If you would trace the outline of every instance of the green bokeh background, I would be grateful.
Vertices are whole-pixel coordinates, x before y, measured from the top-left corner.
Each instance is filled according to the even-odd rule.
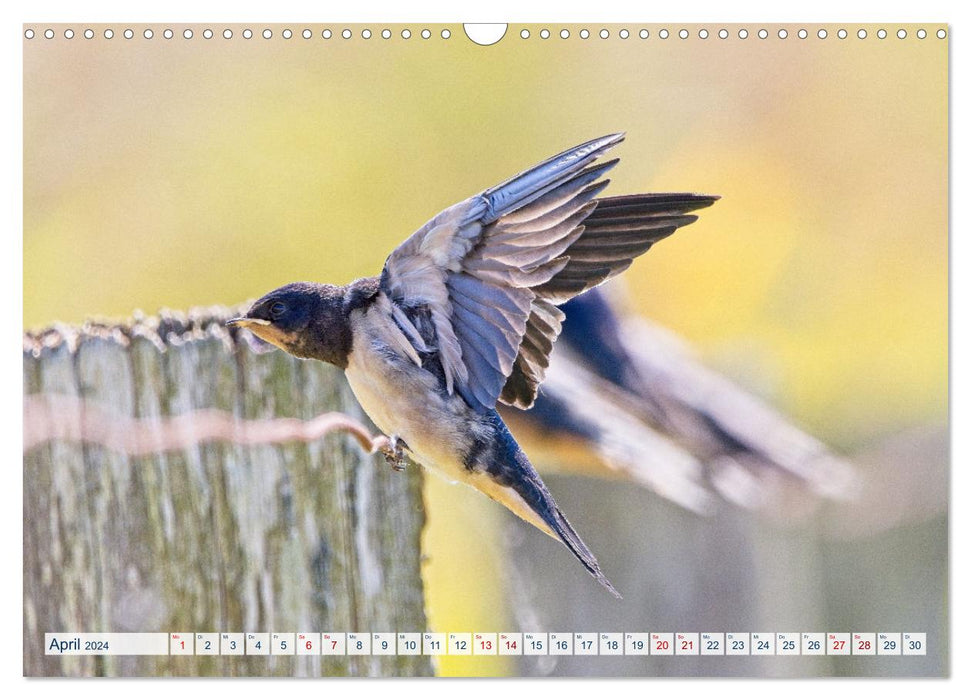
[[[908,24],[908,39],[868,37],[839,40],[832,25],[827,39],[798,40],[791,25],[788,39],[748,37],[698,38],[658,38],[659,27],[647,26],[651,37],[620,39],[613,25],[610,39],[578,38],[579,25],[567,25],[572,37],[539,39],[539,25],[525,41],[516,24],[496,46],[476,47],[455,24],[449,38],[420,39],[418,24],[407,41],[392,24],[393,38],[361,37],[362,26],[348,25],[354,37],[322,39],[319,24],[310,40],[280,36],[241,38],[244,25],[213,25],[215,37],[183,39],[181,24],[168,41],[154,24],[154,38],[123,39],[121,24],[110,41],[102,38],[103,26],[92,25],[97,38],[36,38],[24,45],[24,325],[29,328],[95,316],[126,317],[135,309],[238,303],[294,279],[342,282],[378,272],[388,251],[437,211],[568,146],[612,131],[627,131],[608,193],[691,190],[724,197],[695,224],[652,250],[625,274],[631,307],[687,337],[706,361],[793,415],[797,422],[846,453],[910,426],[946,423],[948,380],[948,107],[947,40],[917,38]],[[488,532],[493,505],[474,494],[429,480],[431,621],[441,630],[501,628],[501,592],[485,584],[500,568],[492,545],[470,548],[462,532]],[[504,663],[446,659],[444,673],[502,672]]]

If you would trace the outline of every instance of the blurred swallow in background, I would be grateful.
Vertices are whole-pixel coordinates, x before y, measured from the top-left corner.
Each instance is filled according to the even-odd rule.
[[[711,514],[721,500],[790,521],[811,514],[820,502],[808,493],[832,500],[852,500],[861,487],[857,470],[846,460],[832,453],[822,442],[794,426],[785,416],[699,361],[685,341],[656,324],[615,311],[617,290],[601,287],[587,292],[562,305],[566,318],[537,401],[528,412],[506,405],[499,412],[542,470],[632,481],[695,513]],[[598,214],[597,210],[587,220],[588,229]]]
[[[618,161],[594,162],[625,138],[619,133],[580,144],[438,214],[392,252],[378,277],[360,279],[345,286],[295,282],[275,290],[255,302],[245,316],[228,321],[298,357],[318,359],[343,368],[353,392],[369,417],[390,439],[393,461],[407,453],[418,463],[483,492],[547,534],[560,540],[604,587],[619,598],[591,552],[572,527],[496,410],[497,402],[522,409],[533,407],[565,315],[559,306],[621,272],[655,243],[698,218],[688,212],[711,205],[718,197],[692,194],[647,194],[597,198],[610,181],[602,178]]]

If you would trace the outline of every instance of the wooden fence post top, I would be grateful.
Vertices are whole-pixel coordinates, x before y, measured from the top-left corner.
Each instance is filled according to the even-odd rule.
[[[421,534],[424,523],[420,470],[392,473],[370,439],[377,433],[357,406],[340,372],[319,362],[302,362],[224,324],[233,312],[222,306],[113,322],[91,321],[77,327],[61,324],[24,334],[25,435],[24,482],[25,675],[428,675],[434,671],[428,656],[47,656],[43,647],[45,632],[411,632],[426,630],[421,564]],[[40,432],[31,443],[30,423]]]

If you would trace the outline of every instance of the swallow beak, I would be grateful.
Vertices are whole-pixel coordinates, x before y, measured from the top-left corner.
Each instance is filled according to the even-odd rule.
[[[238,317],[226,321],[226,326],[236,326],[245,328],[249,328],[252,326],[270,326],[270,320],[242,317]]]
[[[284,332],[273,324],[270,320],[248,317],[244,316],[231,319],[225,322],[227,326],[244,328],[260,339],[286,351],[290,352],[289,347],[294,341],[293,334]]]

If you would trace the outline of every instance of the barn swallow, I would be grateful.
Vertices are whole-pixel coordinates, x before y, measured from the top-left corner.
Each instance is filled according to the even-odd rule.
[[[625,137],[615,133],[571,148],[500,184],[443,210],[398,246],[386,260],[381,274],[342,286],[303,282],[288,284],[263,296],[241,317],[227,321],[298,357],[321,360],[342,368],[359,403],[396,450],[454,482],[462,482],[486,494],[567,547],[606,589],[620,598],[495,409],[497,402],[526,409],[533,405],[564,317],[559,305],[617,275],[656,242],[698,218],[686,212],[711,205],[718,197],[692,194],[644,194],[597,198],[610,181],[602,177],[619,161],[594,162]]]

